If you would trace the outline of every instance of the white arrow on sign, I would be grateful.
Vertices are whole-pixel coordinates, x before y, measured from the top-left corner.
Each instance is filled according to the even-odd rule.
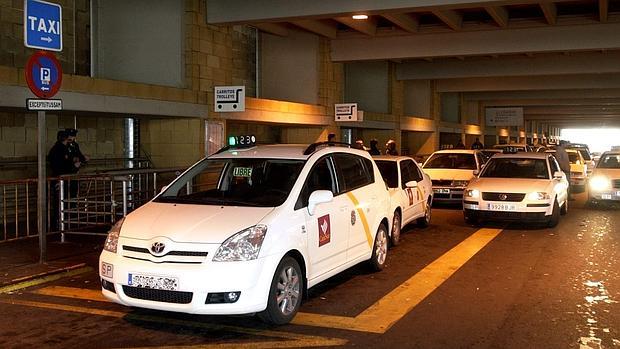
[[[52,38],[48,36],[49,37],[44,37],[40,39],[43,41],[45,41],[49,43],[52,41]]]

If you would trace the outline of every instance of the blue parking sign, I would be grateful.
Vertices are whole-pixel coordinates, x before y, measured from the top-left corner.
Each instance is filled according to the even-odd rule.
[[[24,43],[26,47],[45,50],[58,51],[62,51],[62,7],[58,4],[51,3],[39,0],[24,0]]]

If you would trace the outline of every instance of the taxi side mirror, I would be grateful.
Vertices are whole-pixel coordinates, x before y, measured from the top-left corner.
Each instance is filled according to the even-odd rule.
[[[557,180],[561,180],[564,176],[564,173],[560,171],[556,171],[553,176],[553,178]]]
[[[478,176],[480,173],[480,171],[478,170],[474,170],[473,173],[474,176]]]
[[[418,184],[418,182],[416,181],[409,181],[405,183],[405,186],[408,188],[417,188]]]
[[[333,193],[328,190],[317,190],[312,192],[308,200],[308,211],[309,215],[314,215],[316,208],[319,204],[326,203],[333,201]]]

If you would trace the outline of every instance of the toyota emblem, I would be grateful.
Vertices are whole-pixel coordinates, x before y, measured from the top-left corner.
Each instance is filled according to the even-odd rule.
[[[165,245],[165,244],[161,242],[154,242],[151,247],[151,252],[155,254],[159,254],[164,251]]]
[[[499,197],[500,200],[504,201],[508,198],[507,194],[500,194]]]

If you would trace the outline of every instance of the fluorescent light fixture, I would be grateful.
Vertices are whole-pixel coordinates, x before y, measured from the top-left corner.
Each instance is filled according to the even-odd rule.
[[[364,14],[360,14],[356,15],[353,15],[352,18],[358,20],[363,20],[368,19],[368,16]]]

